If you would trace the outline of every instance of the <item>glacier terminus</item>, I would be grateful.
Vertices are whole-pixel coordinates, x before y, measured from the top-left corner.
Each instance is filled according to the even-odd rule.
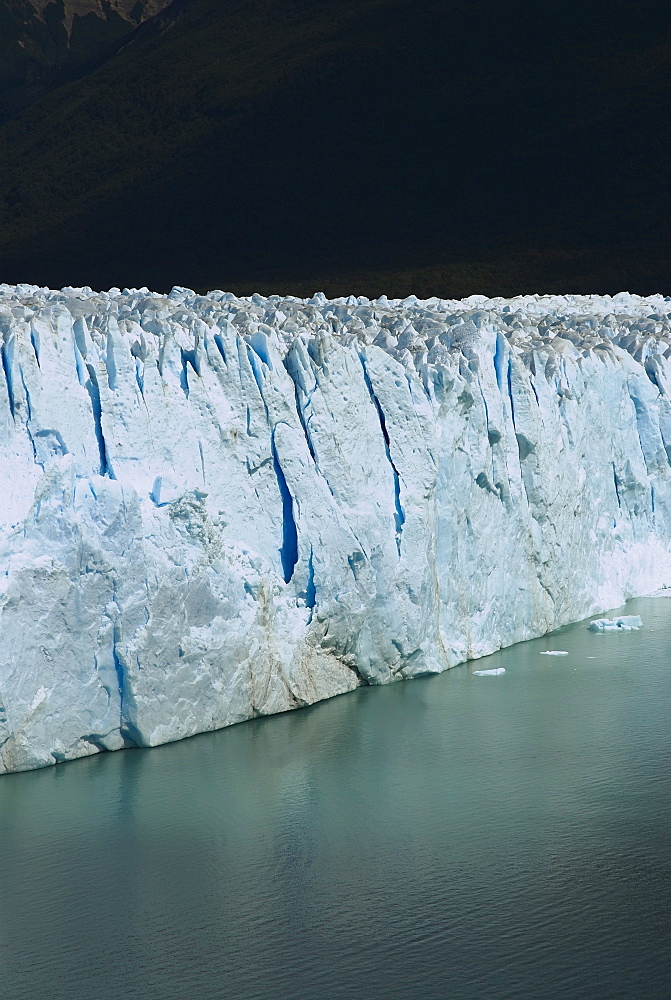
[[[671,585],[671,299],[631,295],[445,299],[245,297],[219,292],[63,289],[0,285],[0,772],[23,770],[127,746],[151,746],[324,699],[358,687],[434,673]]]

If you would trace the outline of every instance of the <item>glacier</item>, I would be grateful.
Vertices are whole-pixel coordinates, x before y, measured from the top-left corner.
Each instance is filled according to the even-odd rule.
[[[153,746],[255,717],[307,705],[360,686],[431,674],[622,604],[627,598],[671,586],[671,299],[630,295],[443,299],[239,297],[223,292],[63,289],[0,285],[0,772],[23,770],[127,746]]]

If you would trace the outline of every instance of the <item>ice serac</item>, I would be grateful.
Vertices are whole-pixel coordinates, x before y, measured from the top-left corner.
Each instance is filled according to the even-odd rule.
[[[218,291],[202,296],[177,287],[167,297],[141,290],[48,289],[0,286],[0,771],[21,770],[124,746],[151,746],[258,716],[302,706],[355,688],[435,672],[622,604],[626,598],[671,584],[671,300],[660,297],[521,297],[516,299],[418,300],[235,297]]]

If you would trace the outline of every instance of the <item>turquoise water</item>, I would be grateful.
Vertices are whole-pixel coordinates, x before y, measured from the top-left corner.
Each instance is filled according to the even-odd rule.
[[[599,635],[578,624],[436,677],[352,693],[303,711],[256,721],[150,751],[126,751],[0,779],[0,997],[4,1000],[204,1000],[392,998],[653,1000],[671,997],[671,599],[630,601],[626,612],[643,615],[641,632]],[[506,674],[476,678],[471,671],[501,666]],[[568,649],[567,657],[542,657],[540,650]]]

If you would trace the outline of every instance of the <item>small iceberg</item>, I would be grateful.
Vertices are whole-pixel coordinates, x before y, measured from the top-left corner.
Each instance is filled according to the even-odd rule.
[[[568,651],[560,650],[551,650],[547,651],[541,651],[539,655],[554,656],[567,656],[569,655]]]
[[[499,667],[499,668],[481,670],[477,670],[473,671],[473,676],[494,676],[499,675],[505,673],[505,668]]]
[[[589,623],[587,628],[592,631],[604,632],[611,631],[629,631],[641,629],[643,623],[640,616],[621,616],[613,619],[598,619]]]

